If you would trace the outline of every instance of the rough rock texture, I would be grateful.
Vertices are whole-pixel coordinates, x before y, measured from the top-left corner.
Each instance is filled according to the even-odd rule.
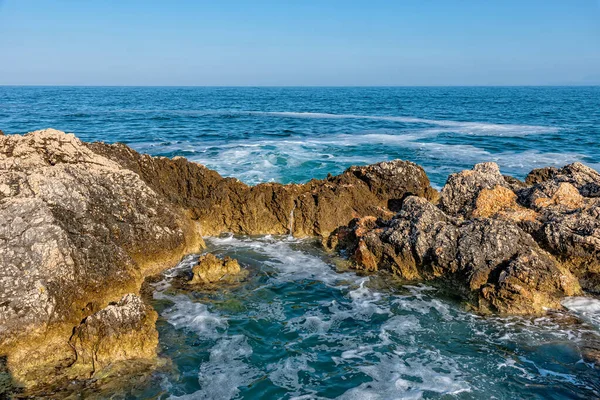
[[[68,340],[73,328],[84,318],[129,292],[137,292],[145,276],[173,265],[185,254],[199,250],[203,244],[197,224],[181,210],[168,204],[135,173],[104,157],[93,152],[75,137],[55,130],[43,130],[24,135],[0,135],[0,275],[0,354],[8,355],[8,364],[17,380],[27,381],[46,375],[45,369],[71,353]]]
[[[117,302],[85,318],[80,325],[75,328],[69,342],[75,353],[75,360],[71,367],[77,372],[77,376],[87,374],[91,375],[112,363],[139,358],[144,359],[151,359],[155,357],[158,344],[158,333],[155,328],[157,314],[151,306],[147,305],[137,296],[133,294],[127,294]]]
[[[468,170],[450,175],[440,194],[440,208],[450,215],[457,216],[470,217],[476,206],[476,201],[480,192],[485,189],[491,190],[497,187],[505,187],[510,189],[510,185],[502,175],[497,164],[489,162],[475,165],[472,170]]]
[[[597,195],[597,189],[600,185],[600,174],[592,169],[580,163],[575,163],[553,171],[542,178],[537,178],[535,185],[517,192],[520,203],[535,209],[540,215],[535,221],[523,225],[524,229],[530,233],[540,244],[568,266],[579,279],[583,288],[593,293],[600,293],[600,199]]]
[[[248,234],[293,234],[297,236],[325,235],[356,217],[366,215],[392,216],[387,207],[396,209],[408,193],[433,199],[437,196],[422,168],[412,163],[398,160],[366,167],[355,167],[338,176],[301,185],[264,184],[250,187],[233,178],[225,178],[201,165],[182,159],[155,158],[139,154],[124,145],[84,144],[72,135],[50,129],[23,135],[0,135],[0,319],[0,355],[7,355],[7,364],[16,381],[26,385],[52,378],[56,369],[85,370],[81,365],[89,365],[86,344],[80,341],[82,355],[75,364],[69,338],[76,327],[78,332],[88,332],[90,323],[79,326],[82,320],[101,310],[127,293],[138,293],[143,279],[175,264],[183,255],[199,251],[203,245],[201,234],[216,234],[226,231]],[[108,349],[114,342],[103,339],[102,360],[123,356]],[[198,273],[198,279],[213,280],[215,272],[211,270]],[[95,368],[106,364],[97,360]]]
[[[226,231],[245,234],[292,234],[299,237],[308,236],[327,236],[338,227],[346,224],[353,218],[368,215],[391,216],[390,210],[398,209],[404,197],[410,194],[433,200],[437,198],[437,192],[433,189],[423,169],[414,163],[398,160],[380,163],[364,167],[352,167],[342,174],[322,180],[314,180],[302,185],[284,185],[272,183],[261,184],[251,187],[233,178],[223,178],[216,172],[182,158],[155,158],[140,154],[121,144],[88,143],[90,149],[111,159],[138,174],[147,184],[174,204],[190,211],[194,219],[200,222],[204,234],[211,235]]]
[[[226,231],[243,234],[287,234],[322,237],[325,245],[345,253],[365,272],[387,269],[409,281],[437,281],[462,296],[478,311],[524,314],[542,312],[545,307],[560,307],[559,298],[585,290],[600,293],[600,173],[579,163],[533,171],[524,182],[502,175],[496,163],[486,163],[450,176],[439,197],[421,167],[401,160],[350,168],[340,175],[299,185],[263,184],[252,187],[179,157],[172,159],[142,155],[121,144],[83,143],[74,137],[51,129],[23,135],[0,135],[0,357],[12,377],[23,386],[53,379],[57,374],[71,378],[88,377],[115,362],[155,358],[154,313],[136,296],[125,293],[139,293],[143,279],[175,264],[185,254],[198,252],[203,245],[201,234],[210,235]],[[239,265],[233,260],[219,260],[208,254],[194,270],[194,282],[215,283],[238,277]]]
[[[547,168],[531,171],[525,183],[502,176],[496,163],[476,164],[472,170],[451,175],[441,192],[439,207],[417,198],[406,199],[400,212],[391,220],[372,218],[358,219],[339,229],[323,242],[327,247],[345,251],[362,270],[370,271],[386,268],[408,280],[427,280],[444,281],[455,286],[480,310],[493,310],[505,313],[539,313],[546,307],[557,308],[560,297],[580,292],[580,287],[589,292],[600,293],[600,200],[597,195],[600,184],[600,174],[580,163],[571,164],[559,169]]]
[[[409,197],[405,201],[400,212],[391,221],[364,219],[338,231],[334,236],[338,236],[337,243],[342,243],[359,268],[370,270],[386,269],[408,280],[438,281],[455,288],[479,310],[515,314],[541,313],[545,307],[560,307],[560,298],[581,292],[578,283],[568,270],[538,246],[531,236],[509,221],[490,219],[476,219],[465,221],[449,216],[434,205],[421,198]]]
[[[199,258],[198,263],[192,269],[193,276],[189,283],[190,284],[211,284],[221,282],[230,283],[237,282],[245,276],[244,270],[242,270],[237,260],[227,257],[220,259],[211,253],[207,253]]]

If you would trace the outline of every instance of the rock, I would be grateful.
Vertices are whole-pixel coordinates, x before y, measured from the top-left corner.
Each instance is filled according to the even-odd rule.
[[[547,308],[560,308],[560,297],[581,292],[576,278],[563,266],[537,245],[533,238],[512,222],[492,219],[477,219],[465,221],[449,216],[432,204],[421,198],[410,197],[405,200],[401,211],[389,221],[379,220],[368,232],[356,233],[358,224],[354,224],[354,241],[346,239],[345,243],[351,243],[346,249],[360,268],[368,270],[381,269],[388,270],[407,280],[443,282],[447,286],[453,287],[476,309],[482,312],[492,311],[509,314],[540,314]],[[353,236],[346,231],[346,237]]]
[[[91,143],[88,147],[138,174],[149,186],[173,203],[189,211],[194,218],[199,221],[205,235],[215,235],[225,231],[243,234],[292,234],[297,237],[316,236],[327,237],[333,230],[348,223],[352,218],[370,215],[389,218],[393,215],[388,208],[398,209],[404,197],[409,194],[421,196],[434,201],[438,193],[432,188],[424,170],[414,163],[398,160],[361,167],[352,167],[338,176],[331,176],[323,180],[314,180],[302,185],[285,185],[270,183],[248,186],[234,178],[225,178],[201,165],[182,159],[155,158],[139,154],[122,144]]]
[[[578,162],[564,166],[560,169],[552,168],[545,168],[532,171],[527,177],[526,182],[530,185],[538,185],[547,182],[552,182],[556,184],[563,182],[568,183],[577,188],[581,195],[585,197],[600,197],[600,173]]]
[[[198,263],[192,268],[193,278],[187,283],[192,284],[211,284],[219,282],[220,283],[236,283],[246,275],[246,271],[241,269],[238,261],[229,257],[226,257],[221,260],[211,253],[207,253],[199,258]]]
[[[560,169],[556,169],[532,186],[518,191],[519,203],[537,210],[538,216],[535,221],[523,224],[523,228],[532,235],[541,246],[549,251],[568,267],[579,280],[582,287],[592,293],[600,293],[600,200],[596,196],[594,187],[600,184],[600,174],[580,163],[574,163]]]
[[[74,328],[81,330],[80,322],[98,312],[127,293],[139,293],[144,278],[172,266],[187,254],[197,252],[203,247],[202,234],[218,234],[225,231],[246,234],[293,234],[297,236],[324,236],[358,216],[373,215],[389,218],[394,214],[386,207],[397,208],[408,193],[432,199],[437,196],[422,168],[412,163],[398,160],[364,167],[352,167],[341,175],[300,185],[263,184],[251,187],[233,178],[225,178],[201,165],[179,158],[170,159],[139,154],[122,144],[83,143],[72,135],[50,129],[27,134],[0,136],[0,257],[0,349],[7,357],[7,366],[17,381],[27,386],[54,379],[56,368],[71,364],[72,352],[69,340]],[[211,282],[227,280],[236,264],[226,262],[223,267],[226,271],[198,268],[196,280]],[[107,347],[102,351],[107,361],[111,356],[108,346],[117,346],[115,341],[103,341]],[[75,363],[71,368],[73,374],[80,370],[76,365],[88,365],[87,361]],[[94,372],[106,364],[102,362],[94,366]]]
[[[198,226],[185,211],[171,205],[144,182],[137,174],[106,158],[93,152],[74,136],[53,130],[43,130],[24,135],[0,135],[0,271],[0,351],[8,357],[8,366],[16,380],[27,384],[52,378],[54,367],[70,357],[72,352],[68,342],[74,326],[78,326],[81,320],[128,293],[137,293],[145,276],[175,265],[183,255],[200,250],[203,245]]]
[[[509,188],[509,184],[501,173],[496,163],[489,162],[475,165],[472,170],[464,171],[450,175],[440,194],[440,208],[450,215],[455,216],[471,217],[476,205],[476,201],[481,191],[485,189],[491,190],[497,187],[504,187]]]
[[[525,181],[526,185],[530,186],[539,183],[549,180],[553,177],[558,173],[558,169],[554,167],[546,167],[532,170],[527,176]]]
[[[158,333],[155,328],[157,314],[152,307],[148,306],[137,296],[133,294],[127,294],[122,299],[87,317],[74,330],[69,342],[75,353],[75,360],[71,368],[77,372],[76,376],[87,374],[92,375],[110,364],[127,360],[144,359],[153,359],[157,357]]]

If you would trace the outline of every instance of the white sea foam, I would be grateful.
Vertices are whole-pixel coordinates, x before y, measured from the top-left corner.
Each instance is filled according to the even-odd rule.
[[[428,119],[404,116],[388,116],[341,114],[319,113],[303,112],[249,112],[249,114],[275,117],[298,118],[331,119],[357,119],[396,122],[408,124],[425,124],[453,128],[457,133],[506,136],[535,134],[556,132],[560,129],[555,127],[531,125],[511,124],[499,124],[480,122],[470,122],[447,120],[442,120]]]
[[[336,285],[339,281],[349,279],[354,280],[358,279],[355,274],[346,273],[342,274],[336,273],[331,266],[324,262],[320,257],[291,247],[302,243],[303,241],[288,237],[275,239],[270,236],[250,239],[242,239],[229,236],[230,237],[208,238],[207,241],[214,246],[234,246],[240,250],[249,250],[268,257],[263,263],[277,271],[271,278],[274,282],[298,281],[308,279],[322,282],[329,285]]]
[[[303,389],[302,383],[300,382],[299,373],[303,371],[314,373],[315,369],[309,366],[307,362],[314,360],[314,356],[302,355],[289,357],[278,362],[278,363],[269,365],[267,369],[271,371],[269,374],[269,379],[276,385],[283,388],[295,391]]]
[[[241,335],[234,335],[221,339],[210,351],[210,356],[209,361],[201,365],[198,375],[198,380],[202,389],[193,393],[180,397],[171,397],[174,399],[204,399],[208,400],[219,399],[227,400],[236,397],[240,392],[239,387],[248,385],[258,377],[261,372],[257,369],[248,364],[247,359],[252,355],[252,348],[247,342],[246,336]]]
[[[421,399],[425,393],[434,393],[442,395],[454,395],[472,390],[463,378],[459,368],[451,358],[441,356],[438,352],[429,351],[424,358],[401,357],[397,354],[387,353],[379,355],[380,360],[378,364],[360,367],[361,371],[372,378],[372,382],[364,383],[344,393],[339,399],[345,400],[364,399]]]
[[[160,315],[176,328],[192,331],[203,337],[215,337],[219,336],[221,331],[227,328],[227,321],[222,317],[217,314],[210,312],[205,304],[193,302],[185,295],[168,296],[159,292],[155,292],[155,298],[165,298],[174,302],[173,306],[166,310]]]
[[[597,327],[600,327],[600,299],[589,297],[568,297],[563,299],[561,303],[567,309],[578,314],[593,324]]]

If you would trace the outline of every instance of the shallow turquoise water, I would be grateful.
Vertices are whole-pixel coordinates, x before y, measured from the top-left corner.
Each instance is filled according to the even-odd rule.
[[[236,257],[252,274],[242,286],[207,293],[183,291],[171,286],[173,277],[191,267],[195,258],[191,255],[156,285],[154,304],[160,315],[158,325],[162,354],[172,359],[175,372],[159,374],[150,386],[135,389],[134,397],[203,399],[272,398],[410,399],[415,398],[539,399],[600,398],[600,370],[581,361],[581,352],[586,343],[600,340],[600,307],[578,308],[584,313],[554,313],[542,318],[482,318],[463,311],[459,303],[426,286],[399,286],[385,279],[336,273],[328,257],[311,243],[287,238],[210,238],[208,250]],[[505,173],[523,177],[531,168],[581,161],[598,169],[600,165],[600,87],[517,88],[144,88],[0,87],[0,129],[11,134],[51,127],[74,133],[84,140],[122,141],[145,153],[168,156],[181,155],[252,184],[266,181],[301,182],[343,171],[348,166],[398,158],[414,161],[425,167],[434,185],[441,187],[449,174],[483,161],[497,161]]]
[[[580,348],[591,339],[599,337],[597,324],[573,320],[573,313],[558,313],[539,318],[484,318],[465,312],[457,302],[438,295],[435,289],[422,285],[400,287],[377,277],[360,277],[353,273],[337,273],[328,259],[310,241],[268,237],[225,237],[208,239],[208,250],[237,258],[251,273],[249,280],[239,287],[210,292],[192,292],[179,290],[171,286],[172,278],[192,267],[196,257],[189,257],[176,268],[166,273],[163,281],[155,284],[155,305],[161,316],[158,324],[164,355],[171,357],[179,374],[167,374],[144,394],[150,396],[165,391],[164,398],[199,399],[259,398],[306,399],[330,398],[349,399],[416,399],[420,398],[501,399],[531,398],[542,399],[597,398],[600,394],[600,372],[592,366],[581,361]]]

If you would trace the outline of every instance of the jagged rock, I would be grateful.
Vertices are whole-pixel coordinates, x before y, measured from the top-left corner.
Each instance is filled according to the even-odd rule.
[[[193,278],[187,283],[192,284],[211,284],[219,282],[222,283],[232,283],[237,282],[246,275],[246,271],[241,269],[238,261],[227,256],[221,260],[211,253],[207,253],[199,258],[198,263],[192,268]]]
[[[497,164],[492,162],[475,164],[472,170],[464,171],[450,175],[440,194],[440,208],[450,215],[457,216],[470,217],[476,206],[476,201],[480,192],[485,189],[491,190],[497,187],[503,187],[510,188],[509,184],[501,173]]]
[[[214,235],[225,231],[243,234],[292,234],[299,237],[310,236],[326,237],[336,228],[347,224],[352,218],[371,215],[390,218],[393,214],[387,208],[398,209],[404,197],[409,194],[421,196],[434,201],[438,193],[432,188],[424,170],[414,163],[398,160],[361,167],[352,167],[340,175],[329,177],[323,180],[314,180],[302,185],[284,185],[273,183],[265,183],[251,187],[233,178],[225,178],[201,165],[179,158],[172,159],[151,157],[139,154],[122,144],[88,143],[90,149],[109,158],[136,173],[153,189],[167,198],[170,202],[188,210],[201,224],[204,235]]]
[[[600,174],[581,163],[574,163],[559,169],[553,169],[546,173],[537,173],[544,178],[536,178],[533,186],[518,191],[519,203],[534,209],[539,213],[536,220],[522,225],[530,233],[542,247],[548,250],[572,270],[578,278],[583,288],[593,293],[600,293],[600,200],[596,196],[595,187],[600,187]]]
[[[540,168],[532,170],[526,177],[525,182],[528,186],[543,182],[550,179],[558,173],[558,169],[554,167],[543,167],[545,168]]]
[[[408,193],[433,199],[437,195],[422,168],[412,163],[397,160],[372,166],[351,168],[341,175],[300,185],[263,184],[251,187],[233,178],[225,178],[201,165],[179,158],[155,158],[137,153],[124,145],[84,144],[72,135],[49,129],[28,134],[0,136],[0,262],[3,268],[0,272],[0,351],[8,355],[8,366],[16,379],[26,385],[52,378],[54,366],[68,364],[71,351],[68,340],[74,327],[82,320],[129,292],[138,293],[144,277],[174,265],[185,254],[197,252],[203,244],[200,234],[218,234],[224,231],[249,234],[293,234],[297,236],[327,235],[356,216],[375,215],[389,218],[393,214],[387,207],[397,207]]]
[[[434,205],[421,198],[411,196],[405,200],[401,211],[390,221],[379,220],[365,232],[359,230],[360,224],[356,223],[343,230],[347,249],[359,268],[370,269],[386,269],[408,280],[442,281],[453,286],[480,311],[494,311],[502,313],[519,314],[541,313],[547,307],[553,308],[560,307],[559,298],[581,292],[576,278],[556,260],[538,246],[531,236],[509,221],[490,219],[478,219],[463,221],[447,215]]]
[[[93,152],[74,136],[53,130],[43,130],[24,135],[0,135],[0,276],[0,351],[8,356],[8,365],[16,380],[28,383],[37,380],[49,379],[55,366],[72,353],[67,341],[73,329],[82,319],[129,292],[138,292],[144,277],[174,265],[183,255],[200,250],[203,244],[197,224],[181,210],[170,205],[133,172],[106,158]]]
[[[77,376],[86,374],[90,376],[112,363],[127,360],[141,359],[145,360],[157,358],[158,334],[155,328],[157,314],[152,307],[145,304],[141,298],[132,294],[127,294],[122,299],[87,317],[74,330],[69,342],[75,353],[75,360],[71,368],[77,372]]]

